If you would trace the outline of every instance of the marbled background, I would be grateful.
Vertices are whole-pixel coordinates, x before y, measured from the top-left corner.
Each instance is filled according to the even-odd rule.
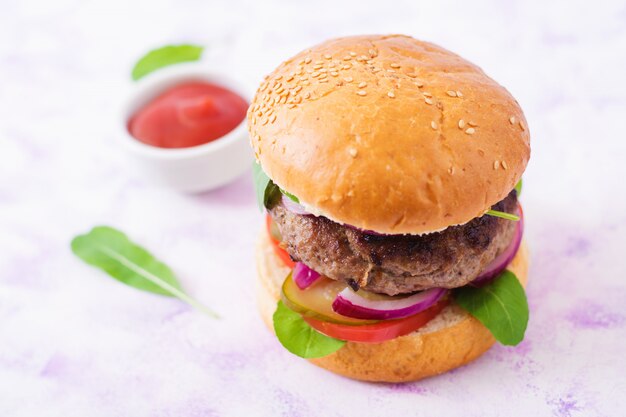
[[[626,6],[623,1],[362,1],[211,1],[189,0],[98,1],[80,0],[42,1],[3,0],[0,6],[0,416],[264,416],[433,415],[608,416],[626,415],[626,306],[626,90],[625,86]],[[171,42],[192,41],[208,45],[209,64],[233,69],[253,85],[282,59],[329,36],[375,33],[403,32],[438,43],[474,61],[511,91],[526,111],[532,136],[532,158],[526,174],[523,199],[532,254],[531,279],[528,289],[532,315],[525,342],[514,348],[497,346],[472,365],[426,381],[404,385],[358,383],[329,374],[287,353],[265,329],[255,311],[253,244],[263,219],[256,208],[249,174],[220,190],[192,196],[154,188],[132,177],[122,152],[114,146],[115,118],[134,60],[149,48]],[[204,317],[178,301],[129,289],[77,260],[68,249],[71,238],[99,223],[119,227],[171,265],[189,292],[224,315],[220,322]]]

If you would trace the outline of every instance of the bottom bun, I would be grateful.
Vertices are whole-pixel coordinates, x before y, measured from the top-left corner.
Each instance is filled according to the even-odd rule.
[[[343,348],[327,356],[309,360],[314,364],[337,374],[359,380],[385,382],[404,382],[413,381],[443,373],[473,361],[485,352],[495,343],[495,339],[486,327],[458,306],[453,304],[447,307],[424,327],[410,334],[380,343],[367,343],[347,342]],[[273,331],[272,317],[279,299],[281,285],[290,271],[275,254],[267,233],[264,228],[257,245],[256,256],[259,279],[258,294],[258,302],[262,317],[267,326]],[[528,249],[524,241],[508,268],[514,272],[522,284],[526,285],[528,269]]]

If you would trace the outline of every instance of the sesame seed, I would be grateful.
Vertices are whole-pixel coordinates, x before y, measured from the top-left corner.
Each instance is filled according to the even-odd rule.
[[[497,160],[495,160],[493,165],[493,169],[496,170],[497,170],[499,165],[499,161]]]
[[[281,86],[281,87],[275,90],[275,93],[279,94],[284,91],[284,87]]]
[[[296,93],[302,90],[302,86],[299,85],[295,87],[294,90]]]
[[[358,88],[363,88],[367,86],[367,83],[366,82],[362,82],[358,84]]]
[[[311,63],[312,59],[309,57],[308,57],[303,61],[307,64]]]
[[[358,93],[357,94],[361,96],[364,96],[368,93],[364,90],[360,90],[356,92]]]
[[[400,68],[400,65],[396,63],[391,63],[390,66],[392,68]]]
[[[415,84],[418,88],[421,88],[425,85],[420,81],[416,81]]]
[[[286,80],[287,82],[288,80],[288,82],[293,80],[294,79],[294,75],[293,74],[289,76]]]
[[[304,96],[304,98],[308,99],[308,97],[309,99],[311,95],[310,92],[306,92]]]
[[[511,116],[509,119],[510,124],[514,125],[516,123],[516,119],[515,116]]]
[[[331,76],[335,76],[334,77],[338,76],[338,72],[334,71],[332,71],[330,72]]]
[[[314,64],[318,65],[322,65],[325,63],[321,60],[318,60],[314,62],[316,63]]]
[[[270,119],[270,122],[273,123],[275,122],[276,118],[276,114],[273,114]]]
[[[304,81],[308,79],[308,77],[306,76],[301,76],[299,79],[302,81]]]
[[[387,69],[387,72],[391,73],[395,73],[396,71],[392,69]]]
[[[347,61],[351,59],[351,56],[347,55],[343,57],[343,60]]]
[[[262,123],[261,123],[263,126],[267,124],[268,123],[268,119],[266,118],[265,117],[262,121]]]
[[[448,170],[448,173],[451,175],[455,174],[454,173],[454,167],[450,167]]]
[[[410,72],[411,73],[406,73],[407,76],[411,78],[415,78],[417,75],[417,74]]]
[[[428,92],[423,92],[422,94],[427,97],[432,97],[432,94]]]
[[[352,67],[351,64],[347,63],[348,64],[344,64],[342,67],[342,69],[350,69]]]
[[[322,79],[327,78],[327,74],[325,73],[321,73],[319,77],[319,79]]]
[[[508,168],[508,163],[507,165],[506,161],[502,160],[504,161],[501,161],[501,165],[506,171]]]
[[[345,82],[350,83],[354,80],[353,79],[352,77],[345,77],[344,80]]]
[[[468,123],[469,125],[475,127],[479,125],[477,123],[473,121],[469,121]]]
[[[315,64],[313,68],[317,70],[321,69],[323,66],[324,65],[318,64],[316,66]]]
[[[524,124],[520,121],[519,120],[519,125],[522,130],[523,131],[525,131],[526,130]]]
[[[351,148],[349,149],[349,153],[352,157],[356,157],[357,153],[358,153],[356,149],[355,148]]]
[[[475,129],[471,127],[467,129],[466,128],[465,133],[469,135],[473,135],[475,133]]]
[[[433,101],[429,98],[425,98],[425,102],[430,105],[434,104],[433,103]]]
[[[395,98],[395,95],[393,91],[389,91],[387,94],[387,96],[391,98]]]
[[[465,121],[462,119],[461,118],[458,122],[458,125],[459,129],[463,129],[465,125]]]
[[[353,57],[357,55],[356,53],[351,51],[350,53],[349,51],[349,55]]]
[[[274,78],[277,80],[278,80],[282,79],[282,75],[278,75]]]
[[[323,79],[318,79],[318,83],[327,83],[328,81],[329,80],[325,78]]]
[[[378,68],[374,68],[373,67],[372,72],[375,73],[382,71],[382,69]]]
[[[457,90],[456,93],[457,97],[463,97],[463,93],[462,95],[461,91]]]
[[[376,51],[372,49],[371,49],[367,52],[371,55],[369,56],[375,57],[376,55]]]
[[[431,121],[431,124],[430,124],[432,128],[432,129],[436,130],[438,126],[436,122],[435,121]]]
[[[448,96],[452,97],[456,97],[457,95],[455,91],[450,90],[446,92]]]
[[[332,56],[329,54],[324,54],[324,58],[328,60],[332,59]]]
[[[316,71],[312,73],[311,76],[311,77],[315,78],[319,76],[320,74],[320,73]]]

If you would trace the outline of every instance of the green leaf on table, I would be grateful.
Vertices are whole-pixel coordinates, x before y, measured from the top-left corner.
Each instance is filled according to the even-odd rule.
[[[149,52],[140,59],[135,65],[132,71],[132,79],[136,81],[148,74],[160,68],[178,63],[195,61],[199,60],[205,47],[194,45],[184,44],[182,45],[170,45],[155,49]]]
[[[523,183],[522,179],[520,177],[520,179],[517,184],[516,184],[514,188],[516,192],[518,198],[520,197],[522,189]]]
[[[338,350],[344,346],[346,342],[341,340],[335,339],[318,332],[305,322],[301,315],[293,311],[284,305],[282,301],[279,301],[275,312],[273,316],[273,325],[278,339],[283,346],[290,352],[302,358],[316,358],[326,356]]]
[[[523,340],[529,317],[529,311],[526,296],[524,289],[513,272],[506,270],[492,282],[481,287],[464,286],[453,291],[455,300],[459,305],[482,323],[502,345],[517,345]]]
[[[99,226],[93,228],[89,233],[75,237],[71,243],[72,252],[87,263],[101,269],[120,282],[137,289],[162,295],[176,297],[186,302],[195,308],[214,317],[218,316],[206,307],[185,293],[171,269],[166,265],[157,259],[145,249],[129,240],[124,233],[108,226]]]

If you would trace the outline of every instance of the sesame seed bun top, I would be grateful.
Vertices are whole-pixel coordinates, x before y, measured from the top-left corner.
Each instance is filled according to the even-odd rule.
[[[263,81],[248,110],[248,125],[255,154],[267,174],[282,188],[297,196],[308,209],[338,222],[383,233],[426,233],[465,223],[483,213],[507,195],[521,177],[530,156],[529,134],[524,116],[517,102],[505,89],[483,73],[481,69],[458,56],[440,47],[405,36],[358,36],[331,40],[304,51],[284,62]]]

